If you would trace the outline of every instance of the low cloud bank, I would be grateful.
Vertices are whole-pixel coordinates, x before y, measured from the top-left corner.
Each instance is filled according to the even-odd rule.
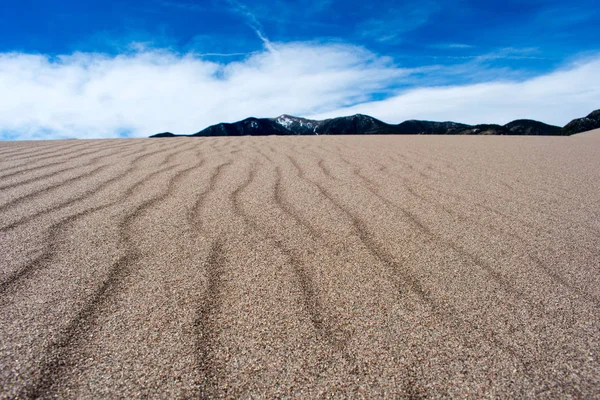
[[[276,45],[236,62],[216,63],[195,54],[179,54],[164,50],[141,50],[134,53],[115,56],[91,53],[79,53],[56,57],[17,53],[0,53],[0,138],[43,139],[71,137],[94,138],[128,136],[141,138],[160,131],[192,133],[219,122],[240,120],[249,116],[266,117],[287,113],[318,118],[363,113],[394,123],[413,118],[443,120],[450,119],[468,123],[491,122],[503,123],[512,119],[526,117],[561,125],[600,106],[600,57],[589,58],[549,74],[521,82],[493,82],[448,87],[414,88],[400,92],[393,89],[403,85],[422,85],[427,82],[419,78],[427,69],[403,69],[393,64],[390,59],[376,55],[362,48],[343,44],[290,43]],[[431,68],[431,74],[444,73],[443,68]]]
[[[193,54],[178,55],[167,51],[144,51],[112,57],[107,55],[79,53],[52,59],[46,56],[14,53],[0,55],[0,131],[23,139],[36,138],[74,137],[87,138],[128,136],[145,136],[165,130],[190,134],[214,123],[237,120],[252,115],[262,116],[289,113],[308,114],[367,101],[371,93],[386,89],[388,83],[409,73],[392,65],[390,61],[357,47],[341,45],[288,44],[277,46],[276,50],[257,53],[239,62],[215,63]]]
[[[359,113],[371,115],[390,123],[399,123],[409,119],[424,119],[440,121],[451,120],[470,124],[489,123],[504,124],[516,119],[534,119],[559,126],[563,126],[575,118],[583,117],[593,110],[600,108],[600,58],[591,58],[546,75],[519,82],[491,82],[460,86],[421,88],[406,91],[381,101],[365,103],[312,116],[318,119]]]

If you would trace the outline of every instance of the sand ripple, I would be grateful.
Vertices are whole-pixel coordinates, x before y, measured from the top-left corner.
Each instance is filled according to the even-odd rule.
[[[0,142],[0,398],[196,397],[495,397],[592,398],[600,391],[600,131],[569,137],[268,137],[30,142]]]

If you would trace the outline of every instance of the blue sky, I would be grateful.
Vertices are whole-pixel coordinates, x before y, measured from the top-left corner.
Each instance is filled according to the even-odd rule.
[[[4,3],[0,15],[0,91],[12,94],[0,100],[0,133],[4,139],[99,137],[144,136],[160,131],[195,132],[210,124],[253,116],[272,117],[285,113],[314,117],[325,117],[362,111],[395,124],[409,118],[505,123],[515,118],[530,117],[561,125],[600,107],[600,13],[595,0],[567,1],[550,0],[489,2],[485,1],[377,1],[306,0],[302,1],[228,0],[187,1],[177,0],[119,1],[24,0]]]

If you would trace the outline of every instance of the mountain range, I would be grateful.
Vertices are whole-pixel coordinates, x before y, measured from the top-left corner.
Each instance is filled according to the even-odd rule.
[[[182,136],[200,137],[223,136],[257,136],[280,135],[349,135],[372,134],[426,134],[449,135],[526,135],[549,136],[566,136],[594,129],[600,128],[600,109],[591,113],[586,117],[573,120],[564,127],[549,125],[538,121],[526,119],[516,120],[504,125],[488,124],[471,125],[453,122],[441,122],[418,120],[409,120],[396,125],[386,123],[370,116],[359,114],[351,116],[322,120],[313,120],[287,115],[282,115],[276,118],[249,118],[233,123],[220,123],[190,135],[179,135],[168,132],[161,133],[150,136],[154,138]]]

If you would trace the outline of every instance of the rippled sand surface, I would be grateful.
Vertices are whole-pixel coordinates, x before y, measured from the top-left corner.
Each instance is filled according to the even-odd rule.
[[[5,398],[55,397],[63,398],[328,397],[488,397],[591,398],[600,396],[600,130],[570,137],[458,137],[402,136],[193,138],[0,143],[0,397]]]

